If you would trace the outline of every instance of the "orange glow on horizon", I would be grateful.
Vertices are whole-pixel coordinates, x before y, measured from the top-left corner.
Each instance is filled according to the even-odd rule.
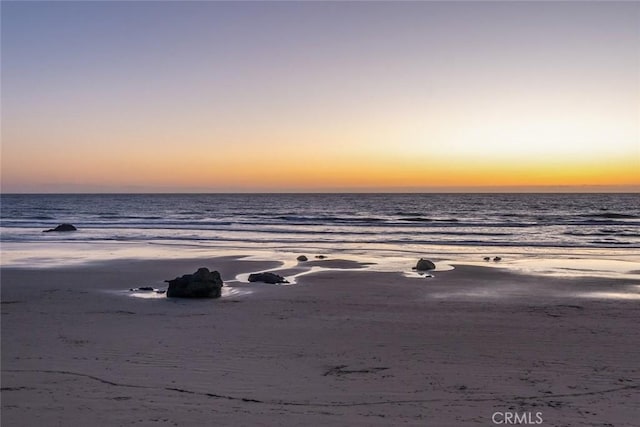
[[[98,157],[80,152],[70,161],[67,154],[52,153],[27,159],[32,166],[30,170],[18,170],[19,163],[3,165],[3,174],[36,185],[45,183],[56,184],[165,187],[180,188],[226,189],[270,191],[289,190],[311,191],[323,189],[341,189],[376,188],[381,190],[398,188],[477,187],[579,186],[640,186],[640,161],[634,158],[581,159],[571,162],[561,159],[497,159],[444,155],[435,156],[379,153],[373,152],[359,154],[319,148],[312,153],[307,151],[279,152],[275,146],[271,153],[260,150],[253,152],[231,147],[224,152],[148,152],[144,150],[130,150],[123,156],[107,152]]]

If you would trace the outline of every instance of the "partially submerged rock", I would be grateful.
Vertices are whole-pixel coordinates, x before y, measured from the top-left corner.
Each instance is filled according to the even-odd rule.
[[[77,229],[74,225],[66,223],[58,225],[54,228],[46,230],[43,230],[43,232],[63,232],[76,231]]]
[[[301,255],[297,257],[297,261],[304,262],[304,261],[308,261],[308,259],[305,255]]]
[[[249,275],[248,282],[262,282],[271,284],[284,283],[289,283],[285,278],[281,276],[274,273],[268,272],[262,273],[256,273]]]
[[[426,259],[421,258],[417,263],[415,268],[416,270],[421,271],[432,270],[436,268],[435,264],[431,261]]]
[[[221,289],[223,286],[223,282],[218,271],[211,272],[206,268],[200,268],[193,274],[187,274],[172,280],[165,280],[169,285],[167,292],[167,297],[196,298],[219,298],[221,295]]]

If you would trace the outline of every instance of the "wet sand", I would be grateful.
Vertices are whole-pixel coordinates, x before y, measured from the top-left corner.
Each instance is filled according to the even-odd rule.
[[[477,266],[460,266],[427,279],[361,269],[352,261],[312,260],[310,265],[321,270],[298,276],[297,284],[288,286],[233,282],[238,274],[275,269],[280,263],[227,258],[165,261],[113,261],[74,267],[38,269],[2,268],[2,424],[7,426],[62,425],[353,425],[490,426],[495,413],[530,414],[530,419],[554,426],[603,425],[636,426],[640,407],[640,304],[637,281],[625,279],[542,277]],[[230,289],[218,300],[191,300],[131,297],[128,289],[143,286],[162,287],[163,281],[202,267],[219,270]],[[307,267],[292,266],[288,272],[297,275]]]

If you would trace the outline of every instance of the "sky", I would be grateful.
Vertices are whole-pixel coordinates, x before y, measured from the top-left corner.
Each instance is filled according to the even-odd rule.
[[[46,2],[1,2],[2,192],[148,192],[429,191],[640,191],[640,2]]]

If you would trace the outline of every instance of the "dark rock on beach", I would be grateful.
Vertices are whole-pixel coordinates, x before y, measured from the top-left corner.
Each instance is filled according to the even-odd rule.
[[[271,284],[284,283],[289,283],[285,278],[281,276],[274,273],[268,272],[263,273],[256,273],[252,274],[248,277],[249,282],[262,282]]]
[[[65,223],[66,224],[61,224],[57,226],[54,228],[46,230],[43,230],[43,232],[63,232],[76,231],[77,229],[74,225]]]
[[[304,262],[304,261],[308,261],[308,259],[305,255],[301,255],[297,257],[297,261]]]
[[[223,286],[223,282],[218,271],[211,272],[206,268],[200,268],[193,274],[187,274],[172,280],[165,280],[169,285],[167,292],[167,297],[196,298],[219,298],[221,295],[221,289]]]
[[[436,268],[435,264],[432,261],[421,258],[417,263],[415,269],[419,271],[431,270]]]
[[[323,259],[328,258],[324,255],[318,255],[314,258],[321,259]]]

